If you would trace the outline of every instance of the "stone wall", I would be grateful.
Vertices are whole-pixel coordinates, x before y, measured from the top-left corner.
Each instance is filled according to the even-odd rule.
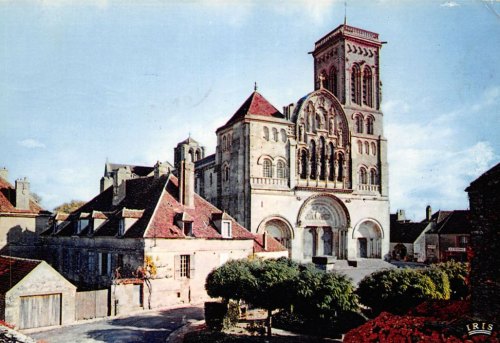
[[[471,221],[473,229],[471,233],[472,252],[470,277],[472,296],[472,306],[474,314],[480,318],[486,320],[496,320],[500,312],[500,303],[498,299],[500,292],[500,284],[498,268],[500,257],[500,241],[499,237],[500,217],[500,180],[497,173],[487,181],[474,185],[474,182],[467,190],[469,194]]]

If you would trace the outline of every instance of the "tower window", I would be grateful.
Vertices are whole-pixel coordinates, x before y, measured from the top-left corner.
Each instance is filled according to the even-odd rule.
[[[373,185],[377,185],[378,183],[377,175],[377,171],[375,169],[371,169],[370,172],[370,184]]]
[[[359,183],[364,185],[367,184],[367,174],[366,169],[362,167],[359,172]]]
[[[276,143],[278,140],[278,132],[276,128],[274,128],[272,129],[273,135],[273,139]]]
[[[263,162],[263,177],[271,178],[272,176],[272,168],[271,161],[267,159],[266,158]]]
[[[355,118],[355,129],[356,133],[363,133],[363,119],[361,115],[357,115]]]
[[[372,73],[370,67],[366,66],[364,69],[363,74],[363,104],[370,107],[373,107],[373,80]]]
[[[277,177],[280,178],[284,178],[286,177],[285,168],[285,163],[282,161],[278,161],[277,166]]]
[[[337,72],[335,68],[333,66],[330,71],[328,83],[328,89],[337,97],[338,97],[337,88],[338,79],[337,78]]]
[[[373,134],[374,130],[374,120],[371,116],[367,118],[366,123],[366,130],[367,134]]]
[[[269,141],[269,128],[265,126],[264,125],[263,132],[263,138],[267,141]]]
[[[361,105],[361,71],[359,65],[355,64],[354,64],[352,68],[351,75],[351,99],[353,103]]]
[[[357,143],[358,153],[361,154],[363,153],[363,145],[361,141],[357,141]]]

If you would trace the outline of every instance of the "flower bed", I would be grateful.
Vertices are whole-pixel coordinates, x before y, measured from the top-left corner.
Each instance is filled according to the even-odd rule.
[[[399,316],[386,312],[382,312],[379,316],[363,325],[348,332],[344,338],[344,342],[350,342],[354,343],[363,342],[389,342],[393,343],[404,342],[412,343],[419,342],[499,342],[496,331],[490,336],[484,335],[468,336],[466,328],[466,325],[472,321],[470,317],[470,303],[467,301],[430,301],[421,304],[409,311],[407,315]]]

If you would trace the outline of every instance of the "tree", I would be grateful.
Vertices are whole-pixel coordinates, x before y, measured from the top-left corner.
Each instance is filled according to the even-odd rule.
[[[85,204],[85,201],[75,200],[71,200],[70,202],[66,202],[54,208],[54,212],[59,212],[68,213],[68,214],[76,210]]]
[[[419,271],[410,269],[389,269],[375,272],[365,277],[360,283],[356,292],[360,298],[361,303],[372,308],[375,313],[386,311],[397,314],[405,313],[408,309],[417,305],[426,300],[435,299],[439,299],[442,295],[436,291],[436,286],[430,277]]]
[[[266,309],[268,314],[266,322],[268,336],[272,335],[272,311],[279,308],[288,308],[291,303],[291,293],[286,291],[291,289],[299,274],[299,269],[297,264],[286,258],[281,258],[277,260],[271,259],[252,264],[250,270],[256,280],[256,287],[250,288],[247,300],[254,305]]]
[[[256,262],[245,260],[231,260],[218,268],[213,270],[207,277],[205,287],[209,296],[214,298],[219,297],[223,298],[225,303],[232,299],[237,301],[248,298],[248,290],[256,287],[256,280],[250,269],[251,265]]]

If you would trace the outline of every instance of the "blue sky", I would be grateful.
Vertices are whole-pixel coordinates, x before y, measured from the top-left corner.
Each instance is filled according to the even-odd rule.
[[[295,101],[313,89],[312,49],[315,41],[344,21],[344,1],[311,0],[271,1],[124,1],[88,0],[0,1],[0,166],[8,167],[10,181],[26,176],[31,180],[31,189],[43,198],[43,205],[49,209],[72,199],[88,200],[97,193],[106,158],[111,162],[151,165],[158,160],[173,160],[173,147],[190,133],[212,153],[215,147],[215,129],[225,123],[252,91],[255,80],[262,94],[278,108]],[[499,160],[500,67],[497,61],[500,54],[500,3],[489,1],[380,1],[347,1],[347,24],[377,32],[385,42],[381,56],[385,134],[389,141],[390,185],[391,209],[404,208],[412,219],[422,220],[427,203],[435,209],[464,209],[469,205],[464,187]]]

